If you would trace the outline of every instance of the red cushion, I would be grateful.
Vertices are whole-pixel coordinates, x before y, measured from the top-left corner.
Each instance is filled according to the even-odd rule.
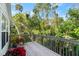
[[[14,48],[14,52],[18,53],[19,56],[25,56],[26,55],[26,51],[23,47],[19,47],[15,49]]]

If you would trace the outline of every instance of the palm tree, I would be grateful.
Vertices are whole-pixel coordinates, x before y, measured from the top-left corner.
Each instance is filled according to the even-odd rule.
[[[19,4],[16,4],[16,10],[19,10],[21,13],[23,10],[23,6]]]
[[[20,4],[16,4],[15,7],[15,9],[19,11],[21,13],[23,10],[23,6]],[[20,22],[24,22],[22,21],[23,17],[22,14],[18,14],[19,18],[18,17],[19,21]],[[22,30],[21,26],[22,27],[20,24],[19,28],[20,28],[19,31],[22,32],[20,30]],[[18,26],[17,24],[16,26]],[[15,23],[16,23],[16,22],[15,21]]]

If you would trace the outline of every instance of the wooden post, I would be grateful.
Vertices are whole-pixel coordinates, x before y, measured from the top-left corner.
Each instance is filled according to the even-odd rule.
[[[43,38],[42,36],[41,40],[42,46],[43,44]]]
[[[35,41],[35,35],[31,35],[33,36],[32,40]]]

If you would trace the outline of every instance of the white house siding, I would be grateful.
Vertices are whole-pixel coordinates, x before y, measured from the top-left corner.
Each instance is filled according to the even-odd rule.
[[[10,4],[6,3],[8,4],[4,3],[0,3],[0,17],[3,15],[1,14],[3,14],[8,22],[8,36],[9,38],[10,32],[10,26],[11,14],[11,8]],[[1,31],[2,27],[1,24],[2,26],[1,22],[2,18],[0,18],[0,52],[0,56],[5,54],[8,48],[9,43],[9,39],[8,38],[8,42],[6,42],[5,46],[2,48],[1,49],[2,45],[1,46],[2,42],[2,40],[1,42],[2,38],[1,35],[2,29]]]

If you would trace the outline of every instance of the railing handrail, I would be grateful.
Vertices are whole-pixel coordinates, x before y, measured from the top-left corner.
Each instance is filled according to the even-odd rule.
[[[79,41],[73,40],[72,41],[73,38],[66,39],[64,38],[58,38],[54,36],[51,36],[47,35],[48,36],[42,35],[35,35],[35,34],[32,36],[38,37],[49,38],[52,40],[58,40],[66,42],[72,43],[76,45],[79,45]],[[52,39],[53,38],[55,39]]]

